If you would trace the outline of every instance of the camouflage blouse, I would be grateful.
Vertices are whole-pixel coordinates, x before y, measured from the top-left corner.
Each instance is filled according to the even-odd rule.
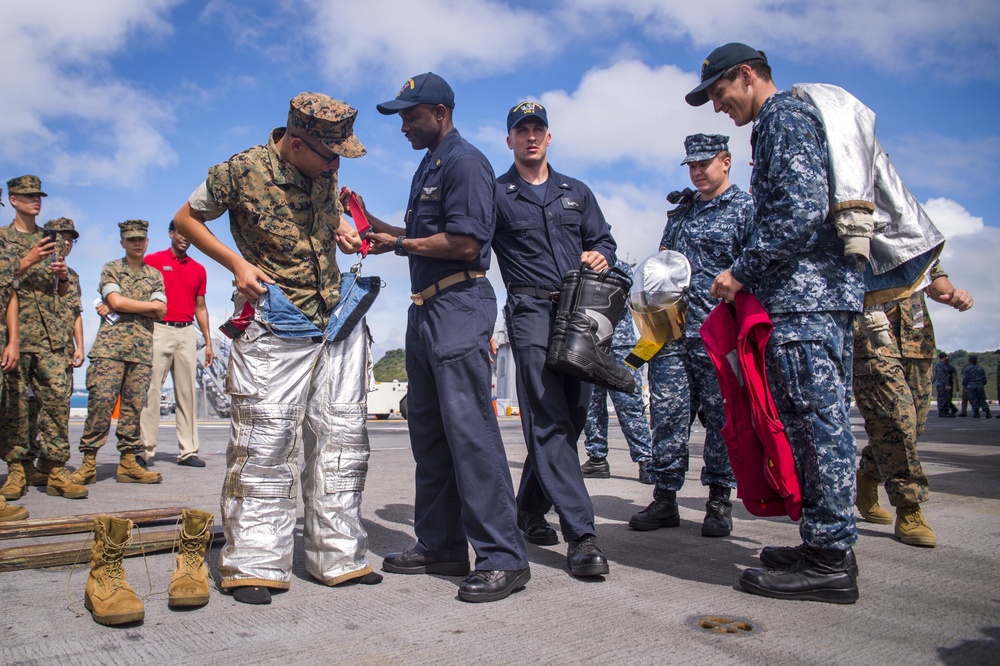
[[[110,324],[102,317],[97,335],[88,355],[88,359],[105,358],[148,365],[152,365],[153,319],[142,315],[120,312],[120,320],[114,324]],[[98,291],[104,296],[111,285],[118,285],[118,293],[127,298],[149,302],[156,293],[165,301],[162,272],[143,263],[137,270],[130,267],[124,257],[107,263],[103,266]]]

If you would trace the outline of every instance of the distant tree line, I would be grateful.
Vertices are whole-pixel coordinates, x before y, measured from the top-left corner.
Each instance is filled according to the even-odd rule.
[[[961,371],[968,363],[968,355],[973,354],[978,356],[978,364],[984,369],[987,379],[986,394],[987,400],[997,400],[996,374],[997,366],[997,356],[993,350],[980,352],[968,352],[964,350],[958,350],[953,352],[948,352],[951,365],[955,367],[961,380]],[[955,398],[960,399],[961,395],[961,385],[955,389]],[[937,359],[935,354],[935,364]]]

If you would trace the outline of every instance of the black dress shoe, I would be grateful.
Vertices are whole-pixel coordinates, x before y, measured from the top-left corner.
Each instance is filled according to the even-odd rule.
[[[199,458],[195,454],[186,458],[178,460],[177,464],[183,466],[188,466],[198,468],[202,468],[206,466],[206,463]]]
[[[553,545],[557,544],[559,540],[556,532],[552,526],[548,523],[543,514],[534,513],[522,510],[518,510],[517,515],[517,526],[524,534],[526,541],[533,544],[542,545]]]
[[[589,457],[587,461],[581,467],[582,475],[586,478],[599,478],[603,479],[610,478],[610,467],[606,458]]]
[[[467,576],[470,571],[470,565],[468,561],[439,561],[412,549],[403,553],[391,553],[383,559],[382,570],[390,573],[407,574],[434,574],[446,576]]]
[[[460,600],[470,602],[490,602],[504,599],[513,592],[522,589],[530,579],[530,571],[527,567],[519,570],[507,571],[486,571],[476,570],[460,584],[457,596]]]
[[[596,537],[591,535],[576,541],[569,542],[567,557],[567,562],[571,573],[576,576],[592,576],[609,574],[609,566],[606,558],[596,543]]]
[[[805,546],[798,561],[787,569],[748,569],[743,572],[739,581],[741,587],[749,593],[772,598],[790,600],[807,600],[841,604],[852,604],[859,599],[856,565],[853,569],[850,563],[853,557],[852,549],[844,550],[822,549]]]
[[[764,548],[758,557],[766,567],[772,569],[788,569],[797,563],[804,555],[808,547],[804,543],[794,547],[769,546]],[[856,578],[859,572],[856,558],[853,549],[848,549],[846,557],[846,564],[852,571]]]

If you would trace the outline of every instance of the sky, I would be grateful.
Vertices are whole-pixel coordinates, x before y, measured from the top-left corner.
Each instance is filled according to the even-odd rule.
[[[168,247],[167,223],[214,164],[267,139],[272,128],[285,125],[289,100],[302,91],[323,92],[359,109],[354,131],[368,149],[365,158],[342,160],[339,181],[362,194],[372,213],[401,226],[411,175],[422,156],[401,136],[398,116],[380,116],[374,105],[392,99],[409,76],[432,70],[447,79],[456,93],[455,125],[503,174],[512,162],[505,141],[505,113],[522,99],[545,104],[553,137],[548,159],[555,169],[586,182],[595,192],[624,258],[639,260],[655,253],[665,220],[667,192],[690,185],[682,160],[684,136],[699,132],[728,134],[733,158],[732,182],[749,187],[749,132],[706,107],[690,108],[682,97],[697,84],[702,61],[717,45],[740,40],[766,52],[780,90],[805,81],[844,86],[876,112],[878,137],[906,183],[947,238],[942,262],[955,285],[972,292],[976,305],[966,313],[931,304],[939,348],[981,351],[1000,348],[1000,214],[997,210],[1000,139],[995,113],[1000,97],[1000,5],[993,0],[811,0],[718,0],[702,3],[670,0],[424,0],[415,3],[396,0],[87,0],[37,0],[30,4],[0,2],[0,108],[0,182],[27,173],[38,175],[47,194],[38,223],[63,215],[74,219],[82,237],[67,262],[80,273],[85,305],[93,302],[102,264],[123,255],[116,223],[133,217],[151,221],[150,252]],[[384,255],[365,259],[362,273],[380,276],[386,285],[368,317],[375,358],[403,345],[409,288],[405,259]],[[229,316],[232,275],[192,248],[209,272],[208,302],[213,331]],[[98,327],[97,314],[88,306],[83,319],[88,350]],[[213,232],[232,247],[226,217],[209,224]],[[14,219],[4,190],[0,223]],[[489,276],[504,297],[495,266]],[[355,259],[338,255],[345,270]]]

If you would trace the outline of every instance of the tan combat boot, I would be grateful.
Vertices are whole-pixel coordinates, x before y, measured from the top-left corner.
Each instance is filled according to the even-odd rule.
[[[86,583],[85,594],[85,605],[96,622],[106,625],[118,625],[144,620],[144,605],[127,581],[123,565],[124,554],[131,541],[132,521],[103,515],[94,519],[94,541],[91,554],[91,570]]]
[[[879,484],[876,480],[858,473],[857,480],[857,492],[856,507],[864,520],[871,523],[888,525],[893,523],[892,513],[880,507],[878,500],[878,490]]]
[[[212,513],[186,508],[182,513],[182,521],[176,558],[176,564],[168,590],[168,607],[197,607],[206,605],[209,601],[208,569],[205,562],[205,554],[211,534],[211,528],[215,518]]]
[[[36,487],[45,487],[48,483],[48,474],[50,469],[44,460],[40,461],[38,467],[36,467],[33,460],[25,458],[22,462],[27,484]]]
[[[47,480],[47,495],[60,496],[70,499],[79,499],[86,498],[89,493],[85,486],[75,483],[66,467],[62,465],[56,465],[52,467]]]
[[[29,515],[28,510],[22,507],[18,507],[8,504],[4,498],[0,497],[0,522],[5,521],[13,521],[26,519]]]
[[[6,481],[0,489],[0,496],[7,500],[16,500],[22,497],[26,493],[27,483],[22,462],[8,462],[8,475]]]
[[[136,462],[134,453],[124,453],[121,457],[116,476],[116,481],[120,483],[132,483],[151,484],[160,483],[162,479],[161,473],[155,472],[151,472],[145,469]]]
[[[70,476],[73,483],[81,485],[87,485],[95,483],[97,479],[96,456],[96,452],[84,453],[83,462]]]
[[[897,516],[895,526],[895,535],[905,544],[924,547],[935,547],[937,543],[935,533],[924,520],[919,504],[897,506]]]

